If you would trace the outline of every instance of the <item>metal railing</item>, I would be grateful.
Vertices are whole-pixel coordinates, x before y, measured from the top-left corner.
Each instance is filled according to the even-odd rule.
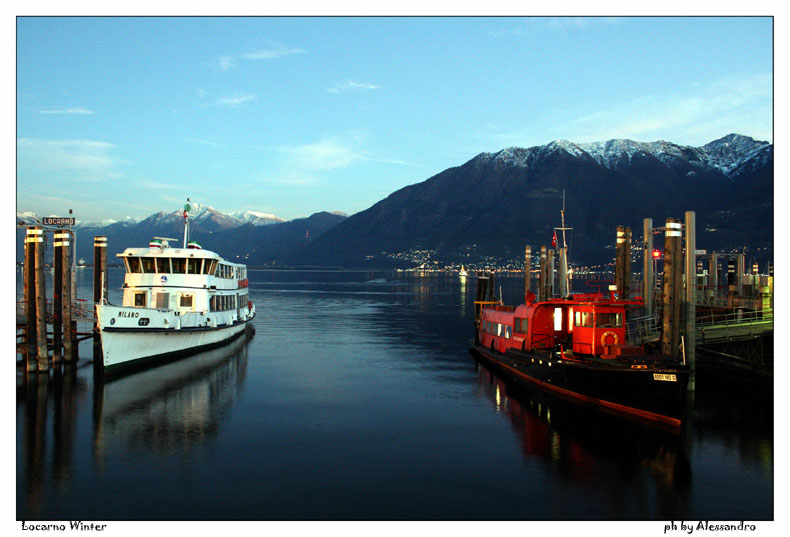
[[[632,344],[636,345],[640,345],[648,341],[653,341],[657,339],[660,333],[661,326],[659,325],[660,319],[658,314],[653,315],[633,318],[626,321],[626,340]]]
[[[94,303],[83,299],[75,299],[72,303],[72,320],[79,322],[87,322],[94,323],[96,319],[95,314]],[[16,314],[17,320],[24,319],[27,317],[28,308],[27,307],[27,301],[23,300],[16,300]],[[51,322],[54,318],[54,301],[48,298],[45,303],[46,305],[46,314],[47,322]]]
[[[773,309],[765,309],[754,311],[739,311],[731,313],[705,315],[696,317],[696,327],[717,326],[729,326],[768,322],[773,323]]]

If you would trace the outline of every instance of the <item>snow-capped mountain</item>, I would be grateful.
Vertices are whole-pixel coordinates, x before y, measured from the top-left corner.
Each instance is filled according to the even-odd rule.
[[[772,158],[772,144],[745,136],[736,134],[731,134],[699,147],[683,146],[665,141],[641,142],[625,139],[615,139],[602,142],[576,143],[565,140],[555,140],[545,145],[528,148],[511,147],[495,153],[484,153],[476,157],[485,160],[492,160],[502,166],[514,166],[532,168],[540,166],[544,159],[560,150],[576,158],[591,159],[608,169],[615,170],[632,165],[634,159],[643,156],[653,157],[670,167],[680,165],[703,171],[717,170],[728,177],[750,160],[760,158],[764,164],[766,159]]]
[[[77,220],[76,223],[75,228],[100,228],[118,224],[125,226],[130,226],[135,225],[140,221],[132,217],[127,216],[120,220],[110,219],[99,221],[85,221]]]
[[[229,216],[235,218],[243,223],[249,223],[256,226],[265,225],[269,225],[286,221],[286,219],[277,216],[273,214],[254,211],[248,211],[241,212],[235,212],[229,213]]]

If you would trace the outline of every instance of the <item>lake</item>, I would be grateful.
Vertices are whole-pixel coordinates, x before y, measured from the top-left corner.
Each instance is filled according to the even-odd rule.
[[[532,389],[513,387],[472,357],[466,343],[473,335],[475,279],[440,273],[339,271],[327,272],[250,270],[250,297],[257,307],[254,338],[107,382],[94,379],[92,342],[81,342],[78,365],[60,368],[48,377],[28,379],[17,369],[16,442],[16,517],[21,520],[773,520],[774,516],[773,394],[771,388],[698,377],[690,419],[680,432],[672,433],[579,406]],[[497,278],[508,303],[523,298],[523,279],[515,275]],[[79,269],[77,279],[80,299],[92,297],[92,269]],[[123,270],[110,269],[110,302],[120,303]],[[21,271],[17,269],[17,294],[21,294]]]

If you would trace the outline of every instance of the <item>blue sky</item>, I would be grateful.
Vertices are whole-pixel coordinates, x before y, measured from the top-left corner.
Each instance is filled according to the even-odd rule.
[[[480,153],[509,147],[542,145],[556,139],[586,142],[622,138],[701,145],[733,132],[773,142],[773,21],[769,18],[325,18],[17,18],[16,27],[17,210],[62,216],[72,207],[79,220],[142,218],[160,210],[176,210],[186,198],[227,211],[255,210],[291,219],[323,210],[338,210],[351,214],[365,209],[396,190],[463,163]]]

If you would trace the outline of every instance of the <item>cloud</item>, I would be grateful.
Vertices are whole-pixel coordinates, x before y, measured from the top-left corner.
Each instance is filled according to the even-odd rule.
[[[525,17],[518,20],[517,24],[513,27],[505,29],[489,31],[489,34],[495,37],[512,36],[529,36],[540,30],[547,28],[560,31],[579,30],[588,28],[608,26],[620,24],[622,20],[620,17]]]
[[[198,144],[211,146],[216,147],[227,147],[223,144],[203,139],[189,138],[184,138],[185,142]]]
[[[275,47],[277,48],[259,50],[241,55],[241,57],[248,60],[253,60],[274,59],[296,54],[304,54],[305,50],[294,48]]]
[[[569,29],[580,29],[584,28],[606,26],[615,25],[620,23],[620,18],[616,17],[552,17],[545,19],[538,19],[545,23],[549,28],[564,30]]]
[[[245,53],[236,55],[223,55],[218,57],[215,62],[210,65],[221,71],[228,71],[238,65],[240,60],[252,61],[271,60],[299,54],[306,54],[305,50],[299,48],[287,47],[281,44],[274,43],[268,48],[260,49]]]
[[[37,113],[44,114],[65,114],[72,115],[77,114],[86,115],[90,115],[94,114],[94,112],[83,107],[70,107],[70,108],[50,110],[42,110]]]
[[[231,107],[236,107],[248,102],[255,100],[259,97],[253,94],[245,94],[243,95],[237,95],[229,97],[222,97],[215,100],[215,104],[218,106]]]
[[[296,146],[286,146],[277,148],[277,151],[288,156],[295,168],[315,170],[331,170],[349,166],[364,159],[363,155],[354,147],[335,138],[324,138],[315,143]]]
[[[89,140],[48,140],[23,138],[17,141],[18,169],[22,178],[28,171],[45,172],[55,172],[62,178],[66,178],[85,181],[100,181],[108,179],[116,179],[122,176],[117,167],[125,162],[114,157],[111,153],[117,148],[113,144]]]
[[[221,56],[218,60],[218,66],[220,70],[225,71],[230,69],[235,66],[235,62],[231,56]]]
[[[509,132],[489,132],[483,136],[490,141],[494,140],[500,147],[540,145],[554,139],[566,139],[576,142],[589,142],[623,138],[641,141],[667,140],[682,144],[701,145],[733,132],[771,141],[773,128],[772,85],[773,77],[771,73],[762,73],[749,76],[728,77],[690,86],[684,93],[650,94],[597,109],[580,111],[573,109],[555,111],[545,121]]]
[[[368,91],[381,89],[381,86],[376,85],[369,83],[360,83],[349,80],[342,83],[335,83],[332,87],[328,88],[328,91],[336,94],[343,93]]]

